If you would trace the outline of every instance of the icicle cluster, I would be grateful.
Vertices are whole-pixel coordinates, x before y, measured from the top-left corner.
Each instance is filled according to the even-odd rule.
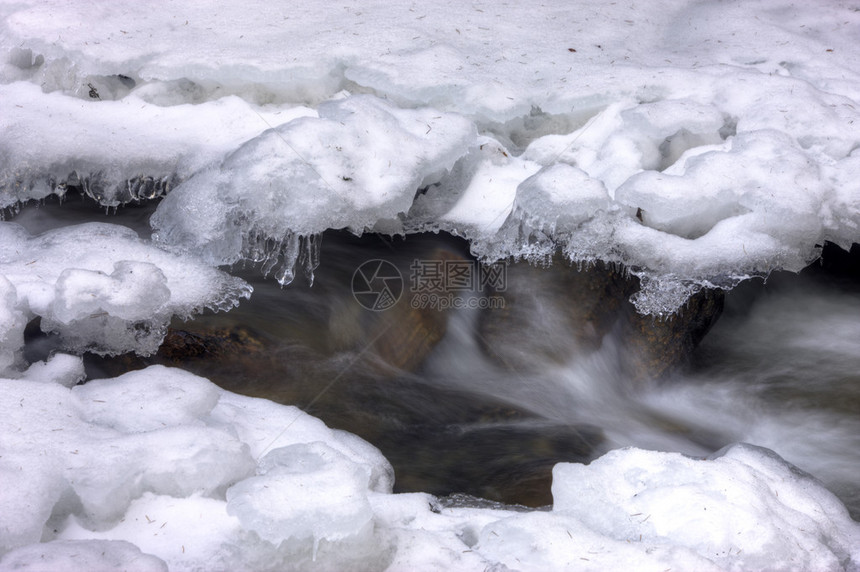
[[[242,252],[244,259],[254,264],[260,264],[262,274],[267,277],[271,275],[282,287],[291,283],[299,270],[303,273],[311,286],[314,280],[314,271],[319,266],[322,237],[322,233],[303,236],[289,231],[281,239],[274,239],[255,229],[243,236],[243,243]]]

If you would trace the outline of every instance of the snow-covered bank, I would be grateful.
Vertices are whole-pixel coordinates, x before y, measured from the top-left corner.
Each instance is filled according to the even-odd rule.
[[[0,498],[1,569],[83,569],[176,570],[604,570],[611,569],[764,570],[856,570],[860,561],[860,525],[850,520],[843,505],[819,483],[766,450],[740,444],[706,459],[632,449],[616,450],[589,465],[559,464],[554,470],[553,510],[520,512],[502,508],[449,506],[426,494],[391,494],[391,467],[375,448],[354,436],[331,429],[296,408],[232,394],[181,370],[158,367],[69,388],[81,373],[78,359],[58,355],[37,373],[16,380],[0,379],[0,440],[3,489]]]
[[[80,5],[49,1],[0,3],[3,111],[0,162],[0,206],[59,192],[72,183],[109,205],[176,189],[155,222],[164,246],[216,253],[215,259],[274,258],[279,279],[290,280],[300,236],[333,226],[395,233],[439,228],[471,239],[475,253],[493,259],[514,255],[540,259],[559,246],[574,260],[622,262],[645,280],[635,302],[642,313],[672,312],[699,286],[731,287],[745,278],[780,268],[797,271],[815,257],[824,239],[846,246],[860,238],[860,154],[860,73],[854,56],[860,13],[840,4],[811,7],[769,2],[738,3],[667,1],[646,8],[630,3],[551,2],[535,7],[437,2],[418,6],[373,2],[283,8],[263,3],[221,6],[117,3]]]

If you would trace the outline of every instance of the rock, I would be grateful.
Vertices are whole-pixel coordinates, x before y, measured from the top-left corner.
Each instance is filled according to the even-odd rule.
[[[420,304],[421,292],[415,289],[413,273],[417,271],[410,264],[409,274],[404,274],[407,283],[404,289],[403,298],[392,309],[379,316],[377,323],[371,333],[376,341],[373,346],[376,354],[387,363],[397,368],[407,371],[416,371],[433,349],[442,339],[446,332],[449,316],[450,308]],[[443,263],[457,262],[472,266],[475,262],[457,250],[439,247],[422,254],[422,259],[436,261]]]
[[[380,372],[395,373],[399,371],[416,372],[436,345],[445,336],[450,309],[432,304],[420,304],[416,296],[420,295],[411,286],[414,261],[418,260],[427,261],[457,261],[473,263],[457,249],[449,247],[438,247],[430,249],[420,243],[409,249],[400,249],[396,256],[390,256],[384,260],[395,268],[391,273],[400,276],[402,286],[397,292],[397,301],[384,309],[374,310],[361,306],[365,299],[351,296],[344,296],[331,300],[328,327],[329,348],[333,351],[354,351],[367,352],[366,360],[379,366]]]
[[[624,322],[621,328],[621,336],[625,344],[626,368],[630,376],[639,381],[663,377],[688,363],[693,351],[722,314],[725,296],[722,290],[703,289],[692,297],[678,313],[666,319],[640,315],[631,307],[626,308]]]
[[[722,310],[724,297],[721,291],[703,289],[691,299],[681,312],[666,321],[638,314],[627,299],[639,289],[638,279],[601,263],[588,268],[577,269],[557,255],[549,267],[533,266],[523,262],[509,265],[507,269],[507,289],[493,294],[504,297],[504,308],[487,310],[482,313],[478,330],[481,343],[487,354],[508,369],[524,372],[546,368],[546,362],[563,364],[599,348],[607,334],[613,335],[622,349],[621,371],[638,382],[662,377],[686,363],[694,349],[718,318]]]
[[[370,333],[370,337],[374,340],[373,347],[374,353],[387,364],[400,370],[412,372],[416,371],[436,345],[444,337],[448,319],[448,312],[430,308],[412,308],[402,303],[395,311],[381,318]]]
[[[601,345],[603,337],[610,331],[629,295],[635,291],[634,285],[619,272],[600,264],[579,271],[557,256],[549,267],[539,267],[523,262],[508,265],[506,287],[503,292],[493,291],[489,295],[503,297],[504,308],[484,310],[479,321],[479,338],[486,352],[509,368],[518,371],[528,371],[545,368],[547,360],[561,365],[577,355],[593,351]]]

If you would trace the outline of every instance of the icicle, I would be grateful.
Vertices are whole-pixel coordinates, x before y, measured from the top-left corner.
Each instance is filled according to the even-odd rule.
[[[49,177],[49,184],[51,188],[53,193],[58,197],[58,202],[62,205],[65,200],[68,187],[67,182],[58,182],[54,176]]]
[[[319,545],[319,539],[317,535],[314,535],[313,546],[312,557],[312,561],[316,561],[317,554]]]
[[[272,241],[266,240],[260,241],[263,245],[260,252],[258,254],[263,262],[262,271],[265,278],[270,274],[277,264],[279,260],[279,256],[282,248],[282,241],[277,241],[272,244]]]
[[[299,263],[310,285],[313,286],[314,276],[314,271],[319,265],[320,260],[321,234],[313,234],[302,238],[301,243],[302,248],[299,253]]]
[[[243,247],[244,258],[254,263],[259,263],[264,261],[267,259],[268,255],[266,248],[266,240],[261,234],[256,231],[252,230],[245,236],[245,243]]]
[[[302,271],[312,286],[314,279],[314,272],[320,263],[321,234],[314,234],[306,236],[301,236],[288,231],[281,240],[268,239],[261,231],[251,230],[243,239],[242,251],[244,260],[254,264],[262,263],[261,272],[267,278],[271,273],[281,286],[286,286],[294,280],[298,267]]]
[[[295,276],[295,271],[296,263],[299,253],[300,237],[289,231],[283,241],[284,246],[281,251],[283,258],[283,262],[275,276],[276,279],[282,287],[291,283]]]

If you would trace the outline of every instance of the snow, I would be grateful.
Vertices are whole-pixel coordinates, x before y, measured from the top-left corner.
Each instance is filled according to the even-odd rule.
[[[708,459],[633,449],[614,450],[589,465],[559,464],[554,471],[552,510],[528,511],[482,505],[450,505],[426,494],[392,494],[393,469],[375,447],[288,406],[231,394],[190,373],[159,367],[86,383],[81,353],[155,352],[171,318],[234,307],[252,289],[214,266],[252,260],[283,285],[319,264],[320,234],[330,228],[398,234],[440,230],[467,238],[475,254],[489,261],[515,257],[543,263],[559,248],[571,261],[621,263],[643,283],[633,300],[640,312],[668,316],[701,287],[727,288],[777,269],[798,270],[814,259],[825,239],[845,247],[860,240],[860,70],[856,56],[860,12],[841,3],[801,6],[786,1],[609,3],[551,0],[541,5],[445,1],[414,4],[370,0],[283,7],[258,0],[240,3],[77,3],[60,0],[0,0],[0,216],[14,215],[22,203],[78,190],[107,207],[161,197],[150,241],[118,225],[91,223],[32,233],[0,220],[0,569],[236,570],[341,569],[563,570],[648,569],[745,570],[860,569],[860,528],[830,491],[765,448],[737,444]],[[29,364],[23,355],[25,327],[36,320],[61,348],[45,360]],[[763,422],[756,442],[776,442]]]
[[[40,316],[42,331],[59,333],[62,346],[68,349],[93,351],[100,354],[128,352],[153,353],[161,343],[169,320],[174,316],[188,318],[204,309],[227,310],[250,295],[251,289],[244,281],[221,272],[189,257],[181,258],[163,251],[140,239],[134,231],[117,225],[90,223],[70,226],[33,236],[16,223],[0,222],[0,293],[5,303],[0,312],[0,367],[8,368],[16,364],[16,356],[24,344],[23,333],[26,322]]]
[[[198,174],[169,194],[153,218],[154,239],[161,244],[176,245],[200,253],[213,264],[228,264],[255,256],[255,245],[242,237],[262,236],[285,242],[288,249],[292,237],[314,235],[331,228],[350,228],[358,233],[373,227],[377,222],[392,219],[410,207],[416,189],[426,180],[450,169],[473,137],[473,125],[461,117],[428,109],[400,110],[373,96],[365,95],[330,101],[318,106],[318,118],[300,119],[268,131],[241,146],[217,167]],[[283,283],[291,281],[294,253],[277,272]],[[279,248],[263,256],[279,256]]]
[[[5,135],[0,144],[0,209],[28,199],[39,199],[51,194],[64,195],[68,185],[80,185],[86,193],[107,206],[160,196],[191,175],[268,128],[297,117],[314,114],[312,110],[301,106],[273,111],[260,110],[234,95],[196,104],[183,100],[174,105],[147,101],[146,96],[136,91],[117,101],[88,101],[63,95],[59,92],[43,93],[38,86],[28,82],[0,83],[0,97],[5,103],[0,125]]]
[[[266,539],[278,538],[264,532],[259,523],[274,509],[281,528],[297,523],[299,538],[318,532],[320,539],[339,538],[350,528],[347,513],[365,523],[369,521],[367,494],[373,490],[391,492],[391,467],[376,450],[356,438],[331,429],[298,409],[226,393],[208,381],[180,370],[155,366],[112,379],[96,380],[70,388],[63,384],[3,379],[2,461],[4,488],[0,529],[3,551],[40,541],[48,519],[54,528],[63,528],[66,520],[72,531],[86,529],[88,535],[128,522],[135,506],[152,499],[170,499],[183,510],[201,505],[184,518],[211,507],[210,499],[220,499],[214,529],[219,521],[241,538],[240,530],[254,530]],[[340,514],[323,530],[313,530],[313,517],[336,506]],[[292,517],[282,508],[302,500],[308,512]],[[66,358],[66,377],[80,367],[80,358]],[[273,449],[263,456],[257,432],[265,433],[265,443]],[[308,485],[325,488],[322,495],[308,494]],[[349,493],[356,499],[350,510],[343,507]],[[164,535],[173,533],[185,535],[184,526],[164,531]],[[52,540],[70,538],[50,534]],[[271,434],[274,426],[284,435]],[[212,558],[211,552],[199,557]]]
[[[860,525],[850,519],[844,506],[817,481],[764,448],[735,444],[707,459],[629,448],[612,451],[589,465],[560,463],[553,470],[553,508],[548,511],[519,511],[478,503],[444,504],[426,493],[391,494],[391,467],[378,451],[358,438],[332,429],[296,408],[227,392],[204,379],[176,369],[158,366],[69,388],[62,380],[75,375],[81,358],[56,357],[53,367],[60,381],[0,379],[0,448],[4,487],[0,502],[1,569],[85,569],[256,570],[312,569],[599,570],[620,568],[730,570],[857,569]]]
[[[0,52],[7,55],[0,77],[4,107],[0,162],[0,205],[5,206],[78,187],[108,206],[174,191],[153,222],[162,245],[180,251],[201,251],[210,263],[257,260],[283,284],[292,280],[297,266],[312,275],[314,235],[329,227],[394,233],[444,230],[470,239],[474,253],[491,260],[513,256],[538,261],[559,247],[575,262],[621,262],[643,280],[644,288],[633,300],[640,312],[667,316],[702,286],[729,288],[746,279],[779,269],[798,270],[816,257],[826,239],[845,246],[858,239],[855,183],[860,73],[852,56],[860,15],[842,4],[808,7],[783,2],[697,3],[666,0],[642,9],[634,3],[548,2],[540,7],[438,1],[422,6],[371,1],[284,9],[264,4],[134,6],[129,4],[82,6],[53,1],[0,3]],[[526,181],[539,170],[565,165],[578,169],[566,188],[606,188],[610,202],[583,203],[561,233],[541,213],[572,206],[549,195],[530,211],[513,208],[517,193],[532,194]]]
[[[31,545],[14,550],[6,554],[0,561],[0,565],[7,569],[35,572],[39,571],[48,572],[59,570],[85,570],[141,572],[167,572],[168,568],[162,560],[154,556],[141,553],[139,548],[126,541],[82,541],[64,540]]]
[[[771,451],[748,445],[737,445],[715,453],[708,461],[692,459],[676,453],[655,454],[637,450],[615,450],[589,465],[558,464],[554,469],[553,480],[554,511],[575,516],[593,530],[622,541],[628,539],[661,546],[668,538],[674,547],[685,547],[715,564],[718,569],[795,569],[818,570],[836,569],[844,565],[856,548],[856,532],[844,534],[831,518],[841,510],[832,496],[818,494],[821,488],[815,479],[792,467]],[[700,529],[705,525],[709,530],[707,541],[703,543]],[[816,538],[813,550],[809,538]],[[742,554],[742,566],[735,555]],[[765,521],[760,520],[763,513],[769,515]]]

